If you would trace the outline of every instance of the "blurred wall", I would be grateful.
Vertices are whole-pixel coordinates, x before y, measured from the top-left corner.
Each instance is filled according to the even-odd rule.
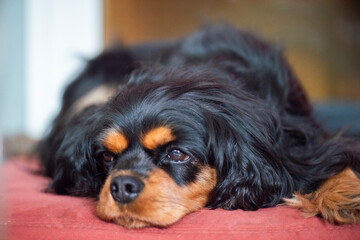
[[[87,59],[93,57],[103,49],[103,0],[0,0],[0,102],[0,143],[1,135],[10,136],[17,134],[25,134],[35,138],[41,137],[59,109],[61,96],[65,84],[73,78],[75,74],[79,72]]]
[[[26,26],[26,38],[25,42],[26,60],[26,123],[25,127],[26,133],[34,137],[40,137],[48,126],[60,107],[61,96],[66,83],[68,83],[81,69],[85,63],[85,60],[94,56],[103,49],[103,39],[102,35],[103,29],[102,0],[26,0]]]
[[[24,1],[20,1],[16,0],[12,1],[0,0],[0,143],[1,141],[1,135],[4,134],[14,133],[20,131],[24,131],[25,123],[25,88],[24,84],[25,72],[25,61],[24,36],[25,24],[24,20],[25,6]]]
[[[205,20],[216,21],[229,21],[238,27],[252,31],[274,42],[284,46],[286,55],[313,101],[325,101],[331,99],[339,99],[343,100],[360,99],[360,2],[355,0],[306,0],[298,1],[276,0],[269,1],[265,0],[221,0],[194,0],[190,1],[176,0],[104,0],[105,42],[108,46],[120,39],[126,43],[131,44],[143,41],[168,38],[184,35],[196,29]]]

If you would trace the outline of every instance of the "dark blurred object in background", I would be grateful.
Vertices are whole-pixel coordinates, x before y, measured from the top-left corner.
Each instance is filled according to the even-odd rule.
[[[3,159],[9,159],[15,156],[21,155],[30,157],[34,154],[36,146],[38,142],[38,141],[31,138],[25,135],[17,135],[15,136],[7,136],[2,139],[3,149]]]
[[[343,131],[346,136],[350,136],[354,137],[354,136],[360,139],[360,102],[328,102],[322,103],[314,104],[314,114],[316,118],[320,123],[324,125],[327,130],[331,133],[337,133]]]

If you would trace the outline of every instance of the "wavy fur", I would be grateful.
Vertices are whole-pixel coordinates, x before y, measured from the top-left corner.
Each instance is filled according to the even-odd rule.
[[[283,57],[279,48],[269,45],[251,34],[239,31],[227,25],[217,26],[207,26],[187,37],[173,42],[148,44],[109,50],[90,62],[84,72],[67,87],[64,95],[63,106],[49,133],[40,145],[40,154],[46,174],[54,179],[49,188],[60,194],[68,194],[80,196],[97,196],[110,172],[126,169],[141,173],[157,168],[165,170],[179,186],[186,186],[195,180],[203,164],[216,169],[217,183],[210,193],[206,206],[214,208],[255,210],[259,208],[274,206],[282,202],[283,198],[289,198],[295,193],[308,194],[318,189],[322,183],[348,168],[358,174],[360,169],[359,160],[359,144],[353,140],[329,135],[313,118],[310,104],[297,79]],[[111,164],[104,163],[100,153],[105,151],[101,141],[104,130],[111,128],[119,129],[135,143],[137,134],[143,134],[154,126],[169,125],[178,139],[171,144],[179,146],[195,160],[182,164],[162,163],[162,152],[167,146],[152,152],[131,143],[125,155],[117,156],[119,162]],[[89,107],[78,113],[67,115],[71,105],[99,84],[117,88],[117,94],[105,103]]]

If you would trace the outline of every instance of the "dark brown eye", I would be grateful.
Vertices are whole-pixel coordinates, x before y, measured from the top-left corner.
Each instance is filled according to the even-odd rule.
[[[177,149],[174,149],[170,151],[167,155],[167,159],[171,161],[180,162],[182,162],[187,160],[191,157],[188,155],[187,155],[181,151]]]
[[[114,155],[112,153],[105,151],[107,152],[103,152],[103,158],[105,162],[112,162],[114,159]]]

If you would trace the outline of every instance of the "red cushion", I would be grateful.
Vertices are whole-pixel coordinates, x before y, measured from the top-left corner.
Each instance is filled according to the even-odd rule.
[[[283,206],[260,210],[253,212],[239,210],[233,211],[203,209],[184,217],[181,221],[166,229],[150,228],[135,230],[128,230],[120,226],[100,220],[95,215],[95,201],[91,199],[56,195],[44,193],[43,190],[50,180],[34,173],[38,166],[37,161],[27,161],[23,158],[19,157],[3,164],[0,171],[1,177],[4,183],[2,196],[3,200],[4,214],[0,226],[4,228],[5,239],[95,239],[182,239],[199,239],[203,240],[218,239],[288,239],[360,239],[360,225],[334,226],[316,217],[307,219],[303,218],[298,210]]]

